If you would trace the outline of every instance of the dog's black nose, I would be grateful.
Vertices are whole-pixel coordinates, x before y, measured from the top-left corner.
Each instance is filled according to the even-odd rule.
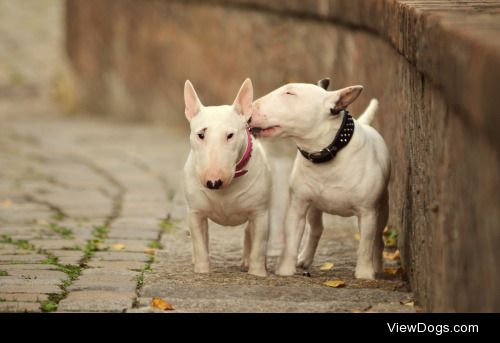
[[[211,180],[207,181],[207,183],[206,184],[209,189],[218,189],[223,185],[223,181],[219,179],[213,182]]]
[[[222,180],[218,179],[220,180],[215,181],[214,186],[215,189],[219,189],[222,185],[223,184]]]

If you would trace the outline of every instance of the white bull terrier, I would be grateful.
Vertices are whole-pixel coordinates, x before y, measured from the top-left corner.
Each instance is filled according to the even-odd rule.
[[[370,125],[379,104],[374,98],[361,117],[357,121],[349,115],[346,109],[358,96],[362,90],[363,86],[353,86],[334,91],[327,91],[329,80],[324,78],[317,85],[296,83],[283,86],[255,101],[251,123],[251,127],[261,136],[291,137],[295,142],[298,148],[290,179],[290,198],[286,216],[285,235],[285,247],[275,274],[287,276],[294,274],[297,266],[307,269],[311,266],[318,243],[323,231],[322,212],[343,216],[357,216],[360,233],[360,240],[355,274],[356,278],[374,279],[376,273],[382,271],[383,231],[388,219],[388,183],[390,175],[390,159],[388,150],[382,136]],[[310,233],[299,256],[298,251],[305,227],[306,213],[310,227]]]
[[[190,81],[186,81],[184,90],[185,114],[191,127],[190,140],[191,150],[184,168],[184,186],[188,207],[188,223],[192,238],[194,271],[198,273],[208,273],[210,269],[209,264],[209,251],[208,218],[221,225],[234,226],[248,222],[245,231],[242,263],[241,268],[254,275],[266,277],[266,253],[268,237],[268,210],[271,187],[271,174],[264,152],[259,142],[252,137],[247,123],[252,113],[253,89],[251,81],[246,79],[232,105],[214,106],[203,106]]]

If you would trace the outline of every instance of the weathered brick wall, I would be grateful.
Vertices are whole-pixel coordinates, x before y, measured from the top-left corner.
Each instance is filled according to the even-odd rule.
[[[251,76],[259,96],[288,81],[313,82],[325,76],[333,76],[333,88],[362,83],[366,90],[352,108],[354,114],[365,107],[371,97],[379,98],[381,105],[375,126],[387,140],[393,159],[393,173],[390,186],[391,202],[390,224],[400,229],[400,245],[412,287],[427,309],[438,311],[500,311],[499,281],[500,241],[500,191],[499,130],[500,44],[495,38],[500,30],[498,1],[421,2],[396,0],[266,1],[257,0],[193,1],[150,0],[67,0],[67,50],[82,85],[84,101],[88,109],[113,115],[117,118],[145,118],[184,122],[182,88],[185,79],[191,79],[205,104],[230,103],[245,76]]]

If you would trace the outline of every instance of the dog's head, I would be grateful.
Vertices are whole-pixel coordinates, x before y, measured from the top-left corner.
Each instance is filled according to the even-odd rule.
[[[190,81],[186,81],[184,89],[185,113],[191,127],[190,139],[191,149],[195,163],[196,173],[201,183],[211,189],[218,189],[228,186],[233,180],[236,166],[245,151],[248,139],[246,129],[248,121],[252,113],[253,87],[250,79],[246,79],[240,89],[233,105],[211,106],[203,106],[195,90]]]
[[[327,120],[341,120],[339,113],[357,98],[362,90],[362,86],[352,86],[333,91],[327,91],[329,82],[327,78],[319,81],[318,85],[301,83],[291,83],[283,86],[256,100],[253,105],[253,113],[251,119],[251,125],[253,132],[262,137],[274,136],[289,137],[299,137],[310,131]]]

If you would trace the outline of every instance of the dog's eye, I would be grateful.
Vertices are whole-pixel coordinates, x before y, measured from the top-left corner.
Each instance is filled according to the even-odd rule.
[[[295,95],[297,94],[287,91],[286,94],[289,95]]]
[[[200,139],[203,140],[205,136],[204,133],[199,133],[197,134]]]
[[[235,134],[231,133],[227,135],[227,140],[230,140],[234,135]]]

